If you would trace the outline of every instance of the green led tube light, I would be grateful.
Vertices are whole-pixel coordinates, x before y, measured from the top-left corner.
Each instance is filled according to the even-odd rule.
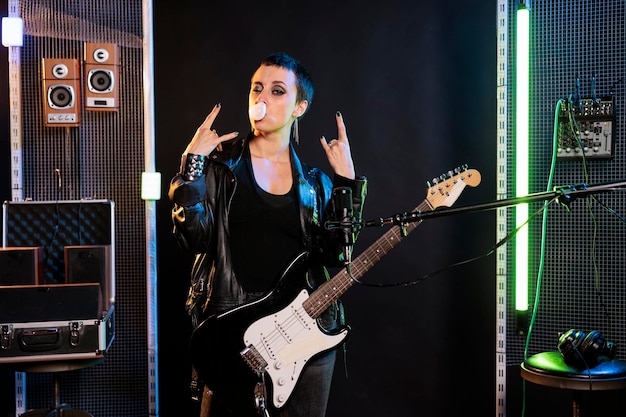
[[[516,149],[516,184],[516,197],[527,195],[529,190],[529,159],[528,155],[529,149],[528,131],[529,127],[529,10],[521,3],[517,11],[516,56]],[[525,225],[516,233],[515,274],[515,308],[519,311],[524,311],[528,309],[528,229]],[[524,223],[528,217],[528,204],[518,204],[515,209],[516,228]]]

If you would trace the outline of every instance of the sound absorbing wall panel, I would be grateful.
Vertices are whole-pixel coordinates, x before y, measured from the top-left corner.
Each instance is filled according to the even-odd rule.
[[[550,172],[554,133],[555,106],[560,99],[567,105],[578,98],[615,97],[616,122],[613,131],[615,146],[613,159],[586,159],[556,160],[553,184],[557,186],[619,182],[626,177],[626,106],[626,86],[623,81],[626,74],[626,7],[624,2],[607,0],[594,2],[532,1],[531,29],[530,173],[531,192],[544,191]],[[568,206],[553,205],[548,212],[545,264],[542,277],[537,318],[528,349],[533,352],[555,348],[559,333],[571,328],[598,329],[621,345],[626,344],[626,316],[622,307],[626,298],[624,245],[626,234],[626,189],[573,200]],[[541,221],[537,217],[530,225],[531,292],[529,297],[531,305],[534,299],[540,262]],[[508,349],[512,363],[520,362],[525,340],[515,334],[515,324],[511,322]],[[540,209],[543,203],[533,203],[530,213]],[[578,28],[570,31],[563,28]]]
[[[626,2],[613,0],[583,1],[534,0],[530,3],[530,86],[529,167],[530,192],[546,192],[550,177],[554,186],[569,189],[582,189],[606,183],[619,185],[626,177],[626,83]],[[556,349],[559,335],[573,328],[589,331],[597,329],[619,346],[626,346],[626,258],[624,254],[626,231],[626,189],[622,188],[574,198],[567,204],[553,204],[548,208],[545,231],[540,214],[529,221],[529,285],[528,314],[518,322],[514,307],[515,293],[514,246],[511,242],[502,253],[498,299],[500,305],[499,348],[501,365],[519,366],[525,355]],[[502,189],[509,196],[515,195],[515,57],[517,0],[499,1],[500,22],[507,21],[506,32],[499,37],[500,69],[506,68],[499,83],[503,100],[500,107],[509,109],[501,120],[502,136],[498,155]],[[585,159],[564,145],[572,125],[583,142],[596,133],[598,138],[589,142],[591,149],[602,141],[613,141],[612,155],[595,157],[593,149]],[[511,211],[500,217],[498,230],[511,231],[514,227]],[[607,101],[612,103],[600,123],[595,123],[593,114]],[[530,203],[529,213],[540,211],[544,202]],[[626,350],[618,350],[618,357],[626,360]],[[545,237],[545,258],[541,256],[542,241]],[[567,114],[573,114],[576,121],[570,124]],[[524,326],[529,332],[519,333]]]
[[[141,175],[146,166],[146,144],[150,138],[145,134],[144,91],[144,2],[139,0],[41,1],[10,0],[8,10],[20,16],[24,23],[24,43],[17,63],[11,62],[10,72],[18,66],[19,78],[10,77],[11,82],[20,81],[20,88],[12,85],[12,91],[19,91],[21,110],[20,129],[10,130],[19,133],[19,144],[12,147],[21,151],[19,162],[11,171],[21,182],[12,177],[14,200],[31,200],[35,202],[111,200],[116,204],[115,221],[117,232],[114,244],[116,295],[115,313],[116,337],[103,363],[86,369],[61,373],[62,401],[100,417],[144,417],[156,413],[153,406],[156,375],[150,367],[153,360],[149,359],[146,251],[147,231],[146,203],[141,198]],[[79,107],[80,126],[47,126],[44,121],[41,63],[43,58],[76,60],[79,64],[81,85],[80,97],[85,99],[85,44],[115,45],[116,92],[113,111],[87,111],[84,99]],[[15,407],[34,408],[50,407],[53,390],[52,376],[45,374],[25,375],[25,404],[16,403]],[[76,235],[59,228],[57,237],[73,245],[100,245],[108,242],[81,242]],[[55,216],[52,212],[47,224],[53,224]],[[64,275],[64,268],[59,264],[58,274]],[[9,404],[0,404],[0,411],[4,411]]]

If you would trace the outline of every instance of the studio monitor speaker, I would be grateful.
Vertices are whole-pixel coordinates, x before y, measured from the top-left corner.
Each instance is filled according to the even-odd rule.
[[[85,80],[86,88],[85,92],[86,110],[109,111],[117,111],[119,107],[119,48],[117,44],[103,43],[84,43]]]
[[[64,246],[64,254],[66,281],[69,284],[86,283],[99,283],[101,290],[103,307],[108,310],[114,301],[113,279],[111,269],[111,245],[85,245],[83,246]]]
[[[44,121],[46,126],[71,127],[80,125],[80,76],[78,60],[71,59],[42,58],[42,69]]]
[[[43,247],[4,247],[0,249],[0,286],[31,285],[43,284]]]

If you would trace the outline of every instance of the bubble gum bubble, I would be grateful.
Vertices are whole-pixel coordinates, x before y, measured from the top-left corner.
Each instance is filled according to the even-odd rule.
[[[264,118],[264,117],[266,113],[266,105],[263,101],[249,107],[249,115],[253,120],[258,121]]]

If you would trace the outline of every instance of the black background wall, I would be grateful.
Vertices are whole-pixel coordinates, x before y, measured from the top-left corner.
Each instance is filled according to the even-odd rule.
[[[370,185],[364,218],[374,219],[413,209],[426,197],[426,181],[464,163],[483,173],[481,186],[464,190],[456,206],[494,200],[495,196],[495,87],[495,3],[480,1],[393,1],[381,3],[326,1],[285,3],[272,1],[243,5],[237,1],[177,2],[175,7],[155,2],[154,22],[155,32],[157,165],[165,182],[177,171],[181,152],[214,104],[220,102],[223,108],[214,126],[220,133],[250,130],[246,112],[249,80],[259,60],[270,52],[285,51],[299,58],[311,71],[317,88],[310,112],[302,121],[299,153],[304,160],[328,169],[318,137],[336,138],[335,111],[343,112],[358,173],[369,176]],[[494,258],[489,257],[436,275],[416,286],[377,289],[355,286],[342,297],[353,332],[347,342],[347,378],[341,358],[338,363],[327,416],[419,416],[490,415],[495,411],[494,357],[495,297]],[[362,279],[369,283],[389,283],[413,280],[458,261],[486,254],[495,242],[494,213],[474,213],[425,221]],[[160,374],[173,376],[161,379],[161,408],[165,416],[189,409],[187,386],[189,369],[186,345],[189,329],[183,306],[187,288],[189,259],[182,258],[170,235],[169,200],[159,202],[159,300],[161,320],[160,337]],[[387,229],[364,229],[354,252],[359,253]]]
[[[220,132],[248,132],[246,105],[250,77],[260,59],[270,52],[285,51],[299,58],[312,72],[317,90],[309,114],[302,120],[299,153],[304,160],[328,170],[318,137],[336,138],[335,111],[343,112],[358,173],[368,176],[371,183],[364,218],[375,219],[414,209],[426,196],[426,181],[464,163],[482,173],[482,184],[464,191],[456,206],[492,201],[495,197],[495,85],[495,3],[480,1],[393,1],[369,6],[357,1],[292,3],[268,1],[250,5],[221,1],[154,2],[154,30],[157,169],[162,172],[164,197],[158,204],[159,354],[160,416],[191,415],[196,411],[188,396],[189,360],[186,348],[191,329],[184,308],[191,259],[179,251],[171,236],[167,182],[178,169],[179,157],[194,131],[217,101],[223,106],[215,127]],[[339,359],[327,416],[419,416],[490,415],[494,411],[495,287],[493,256],[441,272],[417,285],[382,289],[355,286],[342,297],[353,332],[347,342],[347,363]],[[390,283],[414,280],[459,261],[486,254],[495,243],[494,213],[484,212],[427,220],[362,279],[369,283]],[[6,48],[2,48],[0,140],[3,172],[0,176],[1,198],[10,199]],[[387,229],[364,229],[354,252],[360,253]]]

